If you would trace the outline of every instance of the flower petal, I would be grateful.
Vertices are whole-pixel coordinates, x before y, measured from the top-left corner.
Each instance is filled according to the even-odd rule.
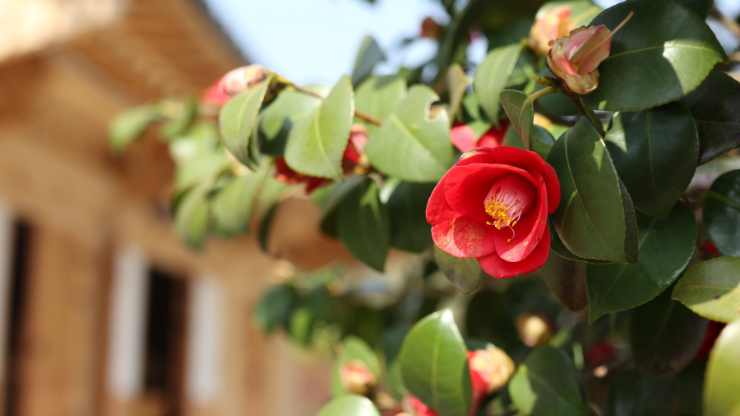
[[[433,190],[428,200],[426,208],[426,219],[428,224],[433,225],[444,222],[449,222],[454,219],[455,215],[452,209],[448,204],[445,197],[445,189],[447,184],[446,179],[449,174],[445,174],[437,184]]]
[[[510,146],[500,146],[495,148],[478,148],[471,154],[459,161],[456,166],[463,166],[475,163],[484,163],[512,165],[520,168],[534,175],[538,173],[544,178],[547,189],[548,207],[548,212],[551,213],[557,209],[560,201],[560,186],[557,175],[553,167],[546,162],[540,155],[535,152],[522,149]]]
[[[486,273],[495,278],[508,278],[517,276],[535,271],[542,267],[546,262],[549,256],[551,239],[549,232],[545,232],[540,242],[535,249],[530,255],[519,262],[508,262],[500,258],[496,253],[483,257],[477,258],[481,267]]]
[[[546,202],[547,191],[543,179],[539,177],[538,196],[536,200],[537,205],[536,209],[530,209],[524,216],[521,222],[514,227],[514,235],[513,239],[508,229],[503,229],[496,235],[494,240],[497,254],[504,260],[508,262],[517,262],[521,261],[532,253],[538,245],[545,234],[547,234],[547,209]]]
[[[447,173],[445,196],[448,206],[459,215],[463,215],[483,223],[490,220],[484,209],[484,200],[494,182],[502,176],[512,174],[524,177],[535,187],[537,182],[534,177],[522,169],[510,165],[500,164],[489,164],[477,163],[454,167]]]
[[[450,132],[451,142],[456,148],[462,152],[467,152],[475,148],[478,138],[476,135],[474,130],[469,126],[465,124],[457,124],[451,128]]]
[[[457,217],[451,221],[439,223],[432,226],[432,237],[434,242],[437,247],[451,255],[458,257],[479,257],[486,256],[495,252],[493,235],[496,229],[483,223],[474,222],[464,217]]]

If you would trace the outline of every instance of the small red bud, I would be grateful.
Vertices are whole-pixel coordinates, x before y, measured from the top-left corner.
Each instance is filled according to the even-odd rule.
[[[377,378],[364,363],[358,360],[352,360],[343,364],[339,370],[340,380],[343,387],[349,392],[360,395],[368,395],[377,384]]]

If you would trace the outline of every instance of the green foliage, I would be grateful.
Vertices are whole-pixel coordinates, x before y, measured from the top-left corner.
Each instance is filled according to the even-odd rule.
[[[452,284],[464,293],[468,293],[473,292],[481,286],[482,282],[482,272],[476,259],[472,258],[458,258],[450,255],[435,247],[434,252],[435,261],[442,272]]]
[[[725,328],[720,335],[710,356],[706,374],[706,382],[704,390],[704,416],[723,416],[728,415],[735,416],[740,414],[740,397],[737,393],[740,389],[740,379],[737,375],[740,371],[740,333],[740,321],[736,320]]]
[[[306,116],[297,120],[290,133],[285,151],[285,159],[289,166],[298,172],[314,176],[330,178],[342,176],[342,157],[348,142],[354,110],[352,85],[349,78],[345,76],[336,83],[329,94],[317,108]]]
[[[358,85],[369,76],[371,75],[375,67],[380,63],[386,60],[386,56],[377,41],[371,36],[365,36],[362,40],[356,56],[351,76],[352,85]]]
[[[380,379],[382,369],[380,360],[370,347],[362,340],[356,337],[349,336],[345,339],[340,346],[340,352],[333,366],[331,387],[333,396],[338,396],[350,393],[344,387],[341,382],[340,375],[341,368],[346,364],[353,361],[361,362],[378,379]]]
[[[698,158],[699,146],[696,127],[690,113],[680,105],[670,105],[643,112],[618,114],[606,136],[607,146],[615,166],[631,196],[636,209],[650,215],[662,215],[668,213],[687,187],[693,176]]]
[[[345,395],[334,399],[331,401],[319,411],[318,416],[380,416],[380,414],[371,401],[365,397],[354,395]]]
[[[406,388],[425,403],[440,414],[452,416],[468,416],[471,400],[471,384],[467,362],[467,353],[463,339],[456,325],[451,310],[445,310],[428,316],[416,324],[405,338],[399,357],[403,381]]]
[[[337,229],[339,238],[354,256],[368,265],[383,272],[390,243],[390,222],[387,207],[379,201],[379,188],[375,182],[366,179],[364,184],[353,189],[342,201],[338,207],[337,216]]]
[[[561,351],[550,347],[541,347],[532,351],[516,372],[509,385],[509,393],[514,404],[523,414],[540,416],[557,415],[588,415],[587,410],[582,400],[577,379],[577,372],[570,358]]]
[[[652,299],[669,287],[679,276],[686,267],[694,254],[697,232],[692,213],[684,207],[678,206],[665,218],[640,218],[639,257],[637,263],[597,264],[588,264],[588,278],[589,318],[592,322],[605,314],[634,308]]]
[[[227,102],[219,114],[219,121],[222,140],[225,148],[241,162],[249,166],[253,165],[254,157],[251,144],[257,124],[258,113],[263,103],[270,81],[269,79],[264,81],[254,88],[248,89]]]
[[[515,131],[523,145],[524,148],[530,148],[530,135],[533,128],[533,121],[534,111],[532,101],[528,99],[526,95],[521,92],[514,90],[504,90],[501,94],[501,103],[507,116],[511,122],[511,128]]]
[[[194,248],[201,248],[209,230],[210,222],[210,209],[208,196],[209,186],[204,184],[188,192],[184,197],[177,210],[175,217],[175,230],[183,241],[190,246]]]
[[[432,118],[429,114],[430,105],[439,98],[430,88],[422,86],[414,86],[409,91],[407,96],[397,105],[395,110],[385,119],[381,127],[372,131],[366,149],[369,160],[377,168],[388,175],[412,182],[431,182],[439,179],[453,162],[453,151],[449,138],[449,122],[446,114],[442,112]]]
[[[633,262],[637,260],[638,250],[637,227],[631,200],[623,188],[605,145],[591,125],[584,119],[582,119],[564,135],[553,147],[548,158],[558,174],[561,186],[561,203],[555,215],[555,228],[562,242],[572,253],[581,258],[619,262]]]
[[[391,231],[390,242],[393,247],[415,253],[422,253],[432,245],[430,228],[423,215],[418,215],[425,211],[426,204],[433,188],[431,184],[400,182],[392,189],[386,205],[391,225]]]
[[[146,105],[144,106],[136,107],[128,110],[120,114],[111,122],[109,130],[109,142],[114,151],[121,152],[130,144],[140,137],[151,124],[160,119],[161,115],[159,106],[155,105]]]
[[[691,265],[673,290],[673,298],[684,304],[695,313],[708,319],[729,323],[740,317],[740,258],[734,257],[720,257]]]
[[[691,11],[669,0],[653,1],[629,0],[607,9],[594,19],[592,24],[603,24],[612,29],[632,11],[634,15],[621,31],[613,36],[610,56],[599,66],[599,88],[589,96],[591,102],[611,111],[641,111],[679,99],[697,88],[716,64],[725,58],[724,53],[712,32],[702,18]]]
[[[509,78],[513,71],[522,49],[522,44],[520,42],[509,45],[493,49],[479,66],[476,71],[473,86],[481,106],[490,120],[496,124],[499,120],[499,109],[501,94],[507,84]]]
[[[723,174],[717,178],[705,196],[703,215],[706,230],[709,237],[716,246],[719,252],[725,255],[740,256],[740,240],[738,236],[740,232],[740,170],[734,170]]]

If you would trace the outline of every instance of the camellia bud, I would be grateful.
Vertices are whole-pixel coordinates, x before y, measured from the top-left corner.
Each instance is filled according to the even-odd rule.
[[[572,10],[570,5],[549,5],[541,8],[538,12],[535,18],[535,22],[530,31],[528,42],[530,48],[540,55],[546,55],[550,49],[551,42],[559,38],[567,36],[574,28],[574,24],[572,18]]]
[[[340,369],[340,380],[343,387],[349,392],[360,395],[366,395],[377,385],[377,378],[364,363],[358,360],[352,360],[343,364]]]
[[[531,347],[542,345],[548,341],[552,335],[551,327],[548,321],[541,315],[525,313],[519,316],[516,320],[516,327],[521,340],[526,346]]]
[[[218,107],[222,106],[233,96],[261,82],[266,79],[269,73],[267,69],[260,65],[253,64],[234,69],[228,72],[215,83],[205,91],[201,99],[204,104],[209,104]]]
[[[614,31],[610,31],[605,25],[582,27],[571,31],[568,36],[559,38],[554,41],[547,57],[548,65],[554,74],[564,81],[570,91],[577,94],[586,94],[598,88],[599,73],[597,68],[610,54],[612,36],[631,18],[632,12],[617,26]]]
[[[474,392],[474,396],[480,396],[491,393],[500,389],[508,382],[514,371],[514,364],[511,358],[502,350],[492,345],[488,345],[485,349],[468,352],[468,361],[470,369]]]
[[[440,24],[435,20],[431,17],[425,17],[421,23],[420,36],[423,38],[433,39],[437,39],[441,36],[442,28]]]

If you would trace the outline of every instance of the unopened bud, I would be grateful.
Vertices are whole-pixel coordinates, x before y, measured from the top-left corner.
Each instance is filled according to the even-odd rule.
[[[485,349],[470,352],[468,356],[468,361],[473,382],[474,396],[489,394],[502,388],[508,382],[514,371],[514,364],[511,358],[502,350],[492,345],[488,345]]]
[[[550,49],[551,42],[559,38],[567,36],[574,28],[572,16],[572,10],[570,5],[548,5],[541,8],[538,12],[535,18],[535,22],[530,31],[528,42],[530,48],[540,55],[546,55]]]
[[[263,66],[254,64],[234,69],[225,74],[219,83],[222,90],[227,96],[233,96],[263,81],[267,78],[269,71],[265,68]]]
[[[526,346],[531,347],[539,346],[544,344],[552,337],[552,330],[548,321],[541,315],[525,313],[519,316],[516,321],[517,330],[521,340]]]
[[[404,406],[409,413],[414,416],[439,416],[434,410],[430,408],[420,400],[417,397],[409,395],[404,400]]]
[[[441,25],[431,17],[425,17],[422,22],[421,27],[420,34],[422,38],[434,39],[438,39],[441,35],[442,29]]]
[[[362,395],[366,395],[376,386],[377,378],[362,361],[356,360],[352,360],[343,364],[340,369],[340,381],[345,390],[354,394]]]

